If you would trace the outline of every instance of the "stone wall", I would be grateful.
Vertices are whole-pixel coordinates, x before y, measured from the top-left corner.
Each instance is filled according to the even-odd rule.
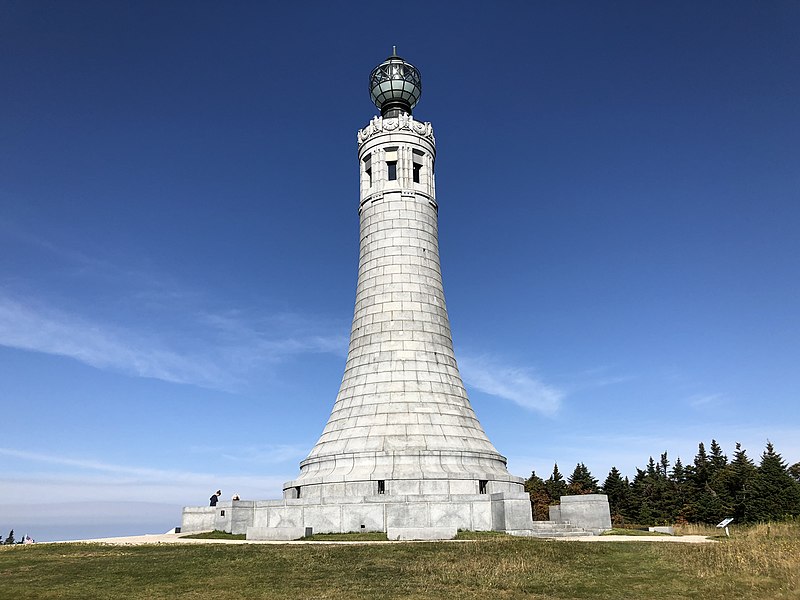
[[[217,507],[186,507],[183,512],[182,531],[187,532],[217,529],[232,533],[247,533],[248,539],[282,539],[308,527],[315,533],[336,533],[438,528],[505,531],[528,529],[531,525],[530,503],[528,494],[499,492],[491,494],[473,494],[429,496],[378,496],[283,499],[270,501],[245,501],[220,503]]]
[[[586,494],[588,495],[560,496],[561,505],[550,506],[550,520],[559,523],[568,523],[596,534],[612,529],[609,504],[607,496],[602,494]]]

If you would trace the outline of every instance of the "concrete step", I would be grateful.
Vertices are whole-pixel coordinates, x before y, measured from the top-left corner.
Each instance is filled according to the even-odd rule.
[[[549,538],[578,537],[594,534],[581,528],[567,523],[559,523],[552,521],[534,521],[529,529],[520,530],[506,531],[511,535],[526,537]]]

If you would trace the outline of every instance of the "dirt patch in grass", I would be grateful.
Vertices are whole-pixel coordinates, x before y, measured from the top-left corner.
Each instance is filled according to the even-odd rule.
[[[601,534],[605,536],[610,535],[640,536],[661,536],[670,535],[665,533],[657,532],[653,532],[645,530],[635,529],[622,529],[614,528],[606,531]]]

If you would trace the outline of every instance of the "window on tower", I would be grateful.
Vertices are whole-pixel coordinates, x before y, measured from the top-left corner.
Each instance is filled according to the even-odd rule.
[[[368,186],[372,186],[372,176],[371,153],[365,156],[363,160],[366,178],[366,182]]]
[[[398,147],[386,148],[385,155],[385,159],[387,167],[387,180],[392,181],[397,180]]]
[[[413,162],[413,166],[412,175],[414,183],[421,183],[421,175],[423,167],[424,152],[414,149],[412,153]]]

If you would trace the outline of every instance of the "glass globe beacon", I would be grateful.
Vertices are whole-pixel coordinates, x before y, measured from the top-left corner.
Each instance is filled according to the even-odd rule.
[[[418,69],[398,56],[393,55],[374,68],[370,76],[370,91],[371,99],[384,117],[394,117],[401,112],[409,114],[420,98],[422,90],[421,76]]]

